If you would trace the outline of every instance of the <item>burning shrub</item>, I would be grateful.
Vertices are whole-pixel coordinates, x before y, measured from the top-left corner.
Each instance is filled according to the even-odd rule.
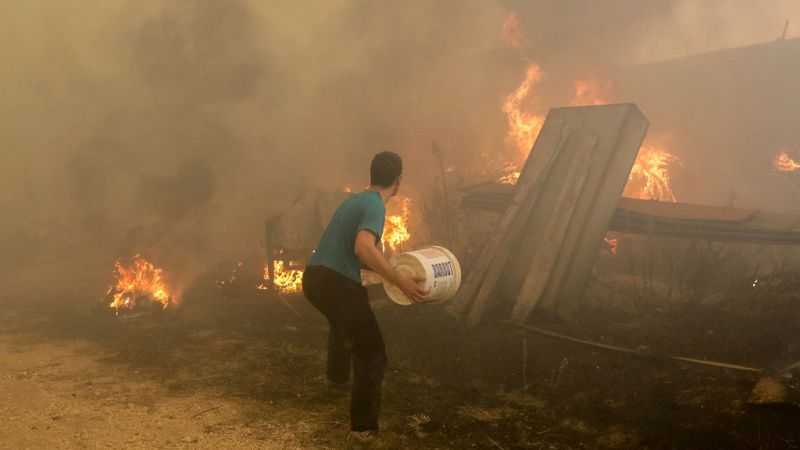
[[[132,309],[153,302],[161,303],[162,310],[175,303],[174,299],[162,275],[162,269],[153,264],[137,254],[132,259],[130,265],[123,265],[122,261],[118,259],[115,263],[114,275],[117,281],[109,289],[107,293],[113,299],[109,306],[119,314],[120,309]]]

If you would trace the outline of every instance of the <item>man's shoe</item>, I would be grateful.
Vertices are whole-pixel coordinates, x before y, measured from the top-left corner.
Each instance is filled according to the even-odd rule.
[[[386,447],[383,440],[377,431],[369,430],[367,431],[351,431],[347,438],[347,442],[346,449],[369,449],[374,450],[385,449]]]

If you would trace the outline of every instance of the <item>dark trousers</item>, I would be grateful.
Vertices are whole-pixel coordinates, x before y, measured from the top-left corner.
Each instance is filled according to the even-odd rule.
[[[377,430],[381,396],[381,388],[387,361],[383,337],[369,303],[366,289],[354,281],[330,269],[320,266],[308,266],[303,277],[303,291],[306,297],[327,319],[330,325],[328,345],[327,378],[332,382],[341,383],[349,380],[351,365],[353,370],[353,384],[351,398],[351,430],[356,431]]]

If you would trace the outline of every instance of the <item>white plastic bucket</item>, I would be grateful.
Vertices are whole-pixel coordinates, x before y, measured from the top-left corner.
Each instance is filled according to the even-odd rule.
[[[437,246],[430,246],[416,250],[397,254],[390,258],[390,263],[403,275],[420,278],[424,278],[424,287],[429,290],[429,294],[424,298],[423,302],[432,302],[448,300],[455,296],[460,286],[461,280],[461,269],[456,257],[447,249]],[[398,287],[388,281],[384,281],[384,288],[387,294],[395,303],[403,305],[410,305],[414,303],[404,295]]]

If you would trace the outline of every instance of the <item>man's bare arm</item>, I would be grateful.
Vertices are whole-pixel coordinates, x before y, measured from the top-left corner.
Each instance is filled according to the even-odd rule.
[[[405,276],[400,273],[391,265],[377,248],[375,244],[377,238],[375,234],[368,230],[362,230],[356,235],[355,253],[358,258],[371,269],[387,280],[399,287],[404,294],[410,299],[415,302],[421,301],[428,292],[423,288],[419,286],[418,282],[423,280],[413,279]]]

